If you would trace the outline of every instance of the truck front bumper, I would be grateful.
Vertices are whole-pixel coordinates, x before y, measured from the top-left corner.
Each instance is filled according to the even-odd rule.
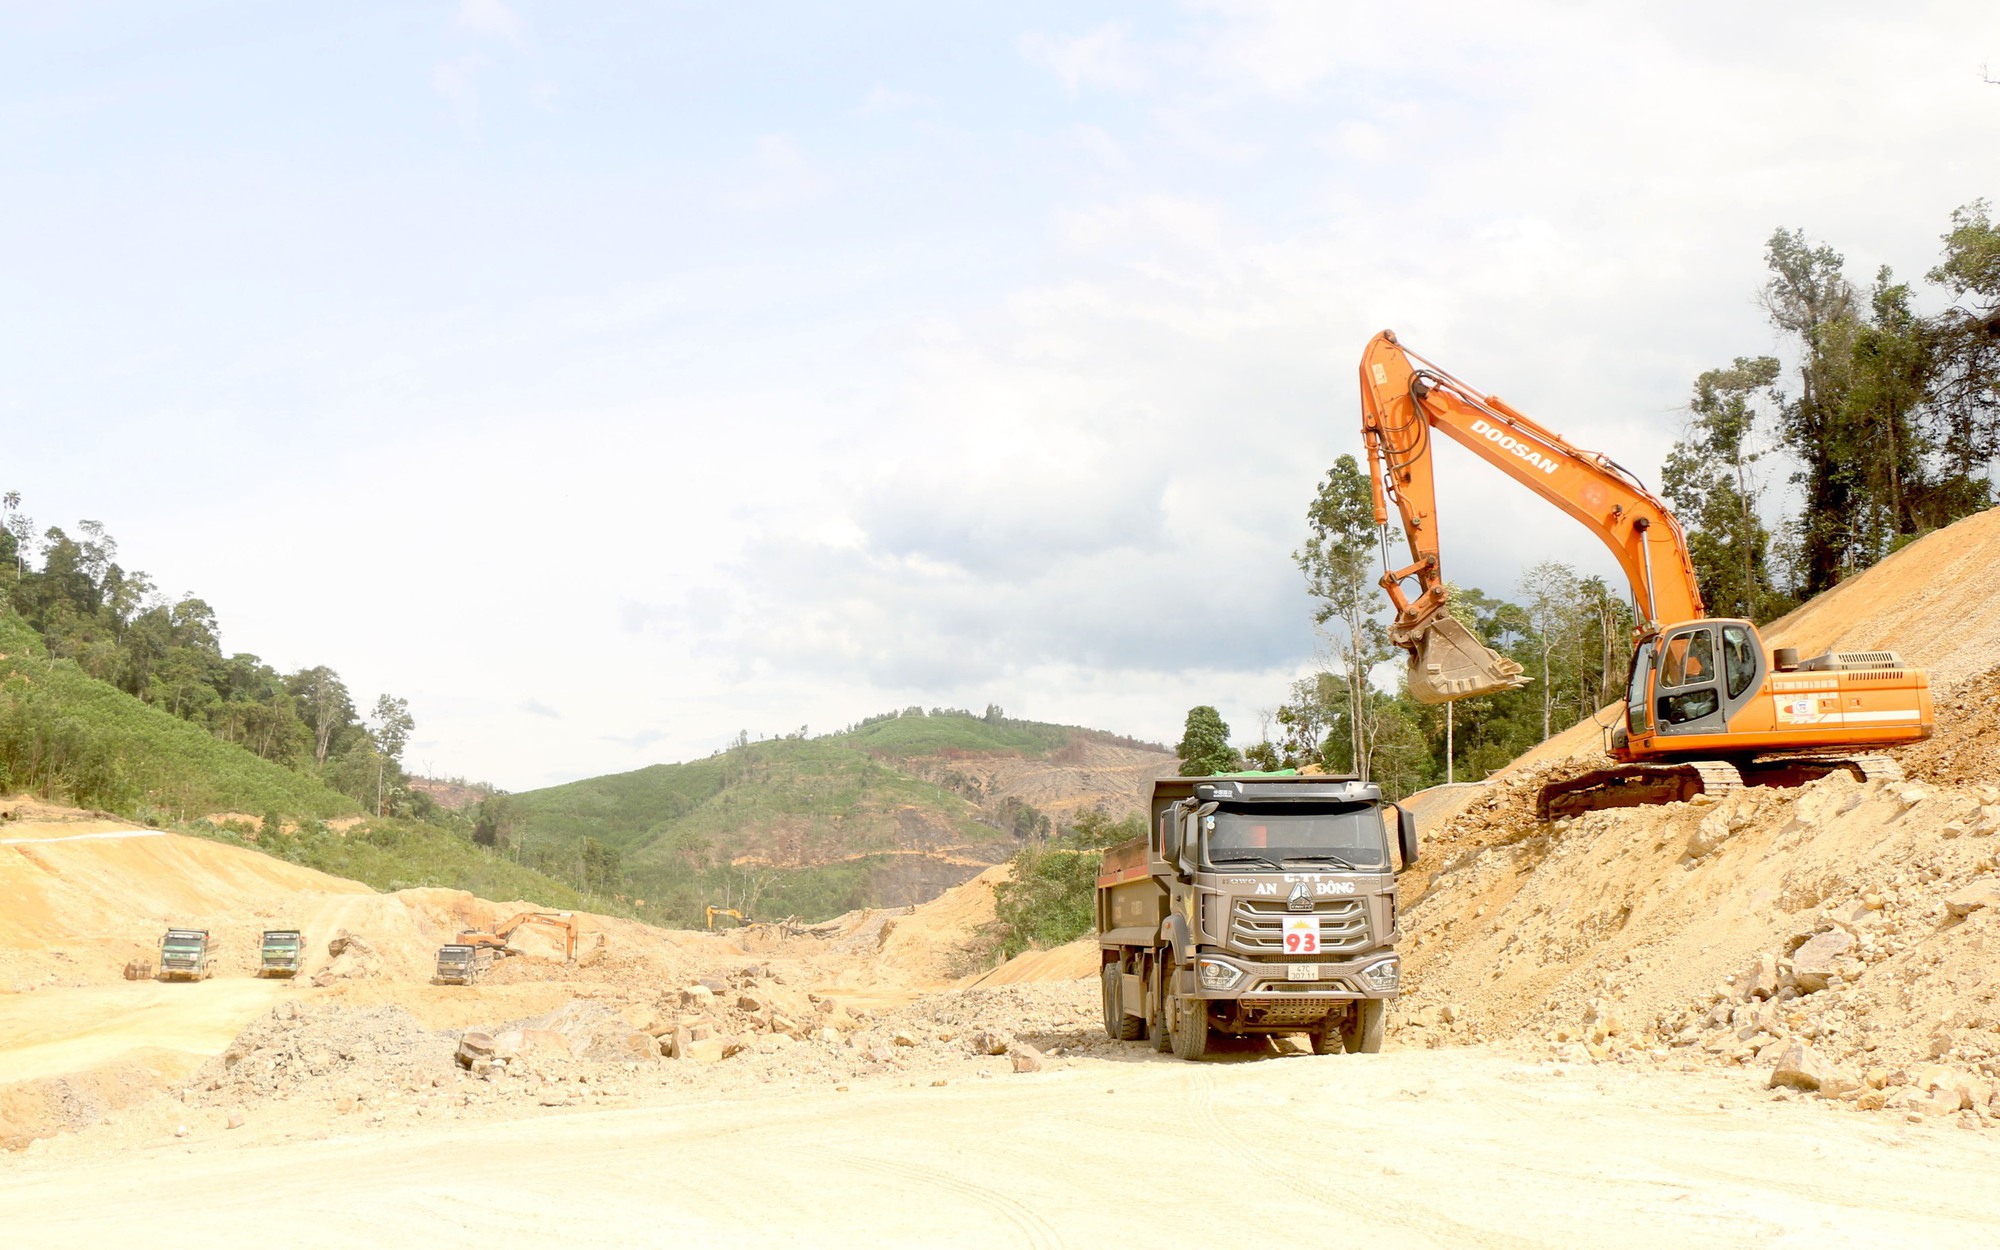
[[[1393,999],[1400,993],[1400,964],[1393,949],[1380,949],[1346,961],[1256,960],[1219,952],[1200,952],[1195,967],[1178,971],[1178,991],[1186,995],[1211,1000],[1341,1001],[1360,999]]]

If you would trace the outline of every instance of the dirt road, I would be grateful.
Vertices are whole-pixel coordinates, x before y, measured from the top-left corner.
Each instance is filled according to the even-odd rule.
[[[1180,1244],[1242,1244],[1239,1221],[1253,1209],[1269,1228],[1338,1228],[1341,1242],[1385,1247],[1648,1246],[1852,1246],[1974,1244],[2000,1225],[2000,1141],[1989,1135],[1768,1099],[1722,1076],[1550,1066],[1483,1050],[1408,1051],[1372,1057],[1272,1058],[1187,1065],[1138,1048],[1045,1073],[911,1087],[885,1081],[826,1092],[546,1115],[505,1123],[366,1130],[314,1140],[276,1142],[201,1119],[188,1137],[110,1154],[84,1134],[0,1162],[0,1200],[14,1240],[42,1247],[112,1245],[142,1236],[147,1246],[516,1244],[544,1236],[572,1245],[660,1245],[1056,1247],[1131,1241],[1135,1203],[1164,1210],[1172,1193],[1184,1195],[1170,1226]]]

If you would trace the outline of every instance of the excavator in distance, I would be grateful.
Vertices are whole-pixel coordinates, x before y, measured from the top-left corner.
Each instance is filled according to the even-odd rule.
[[[1414,562],[1380,579],[1398,613],[1389,636],[1410,654],[1409,689],[1416,701],[1435,704],[1521,687],[1527,680],[1519,664],[1491,650],[1447,612],[1437,521],[1432,431],[1442,432],[1593,531],[1616,556],[1631,588],[1636,619],[1623,722],[1612,727],[1606,750],[1616,764],[1544,788],[1538,807],[1543,820],[1604,808],[1674,801],[1756,785],[1798,785],[1839,770],[1867,779],[1901,779],[1900,766],[1871,749],[1924,740],[1935,728],[1928,676],[1891,652],[1829,653],[1801,661],[1793,648],[1768,649],[1751,620],[1708,618],[1683,530],[1664,503],[1609,457],[1576,447],[1493,396],[1481,394],[1407,348],[1387,329],[1369,341],[1359,366],[1362,421],[1378,526],[1386,526],[1391,501],[1399,512]]]
[[[572,963],[576,960],[579,931],[571,912],[523,912],[493,926],[491,930],[464,930],[459,933],[457,944],[478,951],[489,951],[498,956],[508,954],[508,940],[515,930],[525,925],[533,924],[562,929],[565,934],[565,961]]]

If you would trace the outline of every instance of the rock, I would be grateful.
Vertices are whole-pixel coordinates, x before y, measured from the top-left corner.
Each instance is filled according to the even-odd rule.
[[[830,1027],[823,1026],[812,1032],[812,1039],[824,1045],[838,1045],[842,1040],[842,1034]]]
[[[1880,1089],[1869,1089],[1863,1091],[1854,1100],[1854,1105],[1859,1109],[1869,1111],[1883,1110],[1890,1096],[1888,1092]]]
[[[2000,909],[2000,880],[1989,877],[1977,880],[1955,891],[1946,897],[1945,904],[1950,915],[1961,919],[1982,908]]]
[[[1700,859],[1720,848],[1734,832],[1724,811],[1716,810],[1704,817],[1688,840],[1685,851],[1691,858]]]
[[[496,1055],[495,1040],[488,1032],[469,1031],[461,1036],[455,1058],[461,1067],[472,1068],[480,1061],[492,1059]]]
[[[918,1039],[914,1034],[906,1030],[896,1030],[891,1037],[892,1044],[898,1047],[914,1047],[918,1045]]]
[[[690,1041],[678,1051],[678,1057],[705,1064],[717,1063],[726,1057],[724,1039],[708,1037]]]
[[[1796,1042],[1787,1045],[1777,1059],[1767,1084],[1769,1088],[1785,1087],[1816,1092],[1828,1097],[1835,1097],[1861,1087],[1862,1082],[1850,1072],[1817,1053],[1808,1045]]]
[[[1011,1039],[1000,1033],[988,1030],[981,1030],[973,1033],[967,1040],[967,1047],[973,1054],[994,1056],[1006,1054],[1011,1046]]]
[[[1939,1117],[1952,1114],[1960,1109],[1960,1098],[1956,1091],[1947,1089],[1923,1090],[1916,1086],[1905,1086],[1894,1091],[1885,1101],[1884,1109],[1891,1111],[1904,1111],[1920,1116]]]
[[[1010,1049],[1010,1055],[1012,1070],[1017,1073],[1029,1073],[1042,1071],[1046,1066],[1045,1056],[1039,1049],[1025,1042],[1016,1042]]]
[[[768,1010],[770,1004],[754,992],[746,991],[737,996],[736,1005],[739,1010],[753,1014]]]
[[[183,1138],[189,1135],[190,1129],[185,1125],[178,1125],[175,1129],[173,1135],[177,1138]]]
[[[536,1101],[542,1106],[560,1106],[569,1105],[574,1099],[570,1091],[561,1086],[553,1084],[546,1084],[536,1093]]]
[[[671,1026],[662,1023],[656,1010],[648,1005],[635,1003],[624,1006],[618,1013],[620,1018],[634,1030],[656,1035]]]
[[[338,957],[353,950],[360,954],[371,954],[375,951],[362,937],[342,928],[328,942],[328,954],[333,957]]]
[[[723,1046],[723,1057],[727,1058],[742,1052],[748,1048],[748,1044],[744,1039],[734,1036],[729,1036],[721,1039]]]
[[[1758,955],[1749,968],[1739,979],[1738,990],[1743,998],[1769,1000],[1776,995],[1779,983],[1779,968],[1777,959],[1772,954],[1764,953]]]
[[[725,979],[718,977],[705,977],[699,979],[698,985],[709,990],[712,995],[721,995],[729,992],[730,986]]]
[[[1796,950],[1793,955],[1793,982],[1802,992],[1811,993],[1825,989],[1829,980],[1838,970],[1839,961],[1855,944],[1854,936],[1844,931],[1835,930],[1814,936]]]
[[[662,1041],[663,1053],[670,1057],[678,1059],[687,1057],[689,1046],[693,1040],[690,1032],[686,1027],[676,1026]]]
[[[226,1129],[233,1130],[242,1127],[245,1123],[245,1117],[241,1112],[233,1111],[228,1114],[225,1123]]]
[[[696,1007],[706,1007],[713,999],[714,993],[706,984],[696,984],[682,990],[680,994],[681,1001],[684,1005]]]

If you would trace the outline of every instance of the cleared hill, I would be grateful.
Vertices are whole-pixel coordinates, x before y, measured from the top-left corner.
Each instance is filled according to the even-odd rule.
[[[61,792],[82,805],[177,822],[220,811],[279,812],[289,818],[323,819],[359,813],[358,804],[305,776],[264,759],[85,674],[72,660],[50,660],[40,637],[11,611],[0,612],[0,791]]]
[[[844,733],[743,744],[704,760],[656,766],[510,796],[515,838],[529,847],[573,847],[587,837],[618,851],[642,913],[668,923],[697,924],[705,904],[745,906],[756,915],[796,915],[812,921],[864,906],[903,906],[923,901],[1010,856],[1025,836],[1048,831],[1053,822],[1099,806],[1115,815],[1135,809],[1146,778],[1173,769],[1172,754],[1097,731],[946,711],[876,718]]]

